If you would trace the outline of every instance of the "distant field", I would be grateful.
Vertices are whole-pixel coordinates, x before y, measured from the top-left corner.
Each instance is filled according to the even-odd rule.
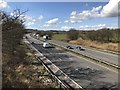
[[[70,40],[67,38],[67,34],[54,34],[52,37],[53,40],[66,41]]]

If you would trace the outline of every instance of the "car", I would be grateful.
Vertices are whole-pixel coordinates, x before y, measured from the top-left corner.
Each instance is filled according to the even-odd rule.
[[[85,51],[85,49],[83,48],[79,49],[82,51]]]
[[[79,46],[77,46],[76,49],[79,49],[81,51],[85,51],[85,49]]]
[[[43,43],[43,47],[46,48],[48,48],[52,46],[48,43]]]
[[[81,49],[81,47],[79,46],[77,46],[76,49]]]
[[[26,39],[29,39],[27,38],[29,37],[25,36]]]
[[[69,44],[67,47],[66,45],[66,48],[71,49],[73,49],[73,46],[72,48]]]
[[[31,42],[31,44],[34,44],[34,42]]]

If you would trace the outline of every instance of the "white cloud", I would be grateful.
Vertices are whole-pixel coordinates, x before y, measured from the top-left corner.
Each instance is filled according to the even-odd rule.
[[[32,22],[28,22],[27,25],[28,26],[34,25],[36,23]]]
[[[4,1],[0,1],[0,8],[5,8],[9,5],[6,4],[8,3]]]
[[[49,27],[49,26],[54,25],[58,23],[59,23],[59,19],[58,18],[54,18],[54,19],[47,21],[44,26]]]
[[[35,16],[23,15],[22,19],[26,21],[25,24],[27,28],[29,28],[33,25],[35,24],[36,20],[34,17]]]
[[[91,10],[85,10],[80,13],[78,13],[75,11],[73,11],[70,15],[70,22],[73,23],[83,22],[81,21],[85,20],[97,17],[99,16],[99,10],[101,10],[102,6],[98,6],[100,7],[93,7],[93,9]]]
[[[102,11],[101,11],[101,15],[102,17],[115,17],[115,16],[118,16],[118,14],[120,15],[120,11],[119,10],[120,8],[118,9],[118,4],[120,0],[111,0],[109,1],[110,2],[103,7]],[[120,6],[119,6],[120,7]]]
[[[14,16],[14,13],[10,13],[11,16]]]
[[[72,28],[74,27],[62,26],[61,29],[67,31]]]
[[[70,15],[70,21],[71,23],[75,23],[82,22],[84,20],[96,18],[103,17],[115,17],[119,15],[120,17],[120,9],[117,9],[120,8],[120,4],[119,7],[118,7],[118,3],[120,0],[110,0],[109,3],[102,7],[103,6],[93,7],[92,10],[83,10],[82,12],[78,13],[75,11],[73,11]]]
[[[35,22],[37,20],[33,19],[32,21]]]
[[[78,28],[81,30],[95,30],[105,28],[107,27],[106,24],[97,24],[99,25],[87,26],[89,25],[81,26]]]
[[[37,18],[41,20],[42,18],[43,20],[43,16],[41,15]]]
[[[54,18],[54,19],[48,21],[45,23],[52,24],[56,24],[57,23],[59,19],[58,18]]]
[[[37,20],[35,18],[31,16],[25,15],[24,18],[26,21],[27,22],[35,22]]]
[[[33,19],[33,17],[31,16],[25,15],[24,19],[25,17],[25,20],[30,21],[34,20]]]
[[[66,23],[67,23],[70,21],[68,20],[63,21]]]
[[[43,27],[49,27],[51,25],[47,24],[44,24]]]

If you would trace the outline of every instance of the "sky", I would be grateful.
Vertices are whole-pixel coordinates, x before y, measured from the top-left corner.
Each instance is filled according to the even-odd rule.
[[[26,20],[25,24],[26,28],[30,29],[47,30],[64,30],[66,31],[70,29],[70,28],[74,28],[80,30],[95,30],[103,28],[118,28],[118,18],[120,14],[120,13],[118,10],[118,3],[120,0],[111,0],[107,2],[8,2],[1,0],[0,1],[0,9],[1,9],[9,13],[13,16],[14,15],[13,10],[17,9],[21,9],[21,11],[24,11],[29,10],[24,14],[24,18],[21,18]]]

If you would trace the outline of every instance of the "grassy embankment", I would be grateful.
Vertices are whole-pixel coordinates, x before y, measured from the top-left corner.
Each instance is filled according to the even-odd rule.
[[[16,54],[15,52],[14,57],[8,53],[7,54],[3,53],[3,73],[2,77],[3,75],[3,80],[2,82],[3,88],[53,88],[58,87],[58,86],[55,82],[54,80],[47,71],[42,65],[42,64],[35,59],[34,55],[26,45],[20,45],[16,50]]]
[[[75,44],[78,45],[83,45],[83,46],[95,48],[103,50],[107,50],[117,52],[119,52],[118,47],[118,43],[101,43],[96,41],[86,40],[81,39],[75,40],[71,40],[70,42],[67,36],[67,34],[54,34],[52,38],[52,39],[62,41],[66,41],[64,42],[69,41],[69,43]]]

